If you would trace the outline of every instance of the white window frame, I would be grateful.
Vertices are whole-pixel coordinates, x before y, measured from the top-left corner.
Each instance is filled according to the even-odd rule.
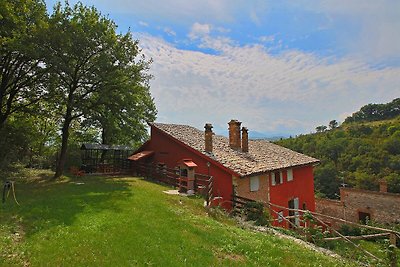
[[[276,185],[275,180],[275,172],[271,172],[271,183],[274,187]]]
[[[293,181],[294,176],[293,175],[293,169],[287,169],[287,181],[290,182],[288,181]]]
[[[297,226],[301,225],[300,224],[299,212],[297,211],[295,211],[295,225]],[[294,199],[294,209],[297,209],[298,211],[299,207],[299,198],[297,197],[295,198]]]
[[[277,185],[275,181],[275,173],[278,171],[273,172],[275,171],[271,172],[271,183],[273,186]],[[280,181],[278,185],[281,184],[283,184],[283,175],[282,171],[279,171],[279,181]]]
[[[259,176],[254,176],[250,177],[250,192],[255,192],[259,190],[260,185],[260,181]]]

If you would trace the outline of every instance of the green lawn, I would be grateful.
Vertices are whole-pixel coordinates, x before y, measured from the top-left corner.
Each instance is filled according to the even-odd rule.
[[[59,182],[48,182],[44,179],[33,179],[29,182],[18,182],[16,186],[19,206],[14,203],[10,197],[0,209],[0,266],[20,266],[26,264],[34,266],[195,266],[348,266],[328,257],[308,250],[290,241],[242,229],[229,219],[217,220],[207,214],[202,199],[163,194],[162,191],[170,188],[133,177],[123,178],[85,177],[78,179],[65,179]],[[85,183],[80,185],[75,182],[79,180]]]

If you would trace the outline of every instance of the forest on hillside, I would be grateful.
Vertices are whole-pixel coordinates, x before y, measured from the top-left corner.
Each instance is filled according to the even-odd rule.
[[[149,71],[151,60],[145,58],[139,46],[139,41],[134,39],[131,32],[119,33],[115,22],[103,15],[94,7],[89,7],[79,2],[71,6],[67,1],[62,4],[58,2],[51,12],[47,12],[45,2],[41,0],[1,0],[0,5],[0,169],[2,171],[18,163],[24,166],[56,169],[55,178],[60,177],[65,169],[72,165],[77,165],[80,157],[79,146],[85,142],[112,145],[125,145],[133,147],[147,138],[147,123],[155,120],[157,112],[154,102],[150,94],[149,81],[152,77]]]
[[[328,126],[321,125],[316,127],[316,133],[299,136],[278,141],[276,143],[302,153],[318,158],[322,162],[315,168],[315,187],[317,195],[330,198],[338,198],[339,187],[343,185],[362,189],[379,190],[379,179],[386,179],[388,183],[388,191],[400,193],[400,97],[387,104],[369,104],[363,107],[345,120],[343,124],[339,125],[336,120],[331,121]]]

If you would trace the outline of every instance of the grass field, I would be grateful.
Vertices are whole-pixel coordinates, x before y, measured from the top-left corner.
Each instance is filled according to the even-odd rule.
[[[217,220],[208,214],[203,206],[203,201],[198,198],[190,198],[164,194],[162,191],[170,188],[133,177],[121,178],[87,177],[76,179],[67,178],[57,182],[48,182],[45,174],[40,174],[38,178],[16,184],[17,196],[20,206],[14,203],[11,197],[0,208],[0,265],[13,266],[194,266],[349,266],[331,258],[306,249],[290,241],[240,228],[230,219]]]

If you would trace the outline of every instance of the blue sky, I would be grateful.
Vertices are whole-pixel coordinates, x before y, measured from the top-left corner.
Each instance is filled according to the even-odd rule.
[[[229,119],[238,119],[253,132],[261,132],[268,135],[310,133],[320,124],[327,125],[332,118],[340,121],[366,104],[388,102],[400,95],[400,1],[353,0],[285,1],[204,0],[200,1],[171,0],[167,1],[149,0],[145,1],[129,0],[83,0],[84,4],[96,7],[102,14],[107,15],[116,22],[121,32],[125,32],[130,28],[135,38],[139,39],[144,54],[154,61],[150,70],[154,77],[151,83],[151,92],[157,106],[159,122],[188,124],[201,129],[207,121],[212,123],[217,133],[225,133]],[[55,1],[46,0],[48,7],[54,6]]]

